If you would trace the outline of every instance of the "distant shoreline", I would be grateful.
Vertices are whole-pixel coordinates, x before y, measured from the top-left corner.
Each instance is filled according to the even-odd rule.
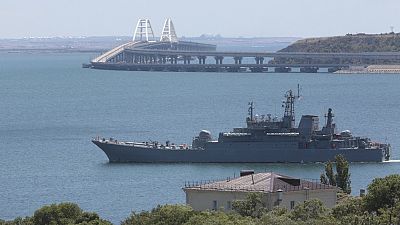
[[[6,52],[13,53],[100,53],[105,52],[115,47],[131,41],[132,37],[109,36],[111,37],[97,37],[75,38],[34,38],[12,39],[0,39],[0,53]],[[300,39],[301,38],[281,37],[268,37],[264,38],[260,37],[254,38],[228,38],[209,36],[211,37],[206,36],[202,37],[181,37],[180,40],[185,41],[189,41],[217,45],[221,50],[234,49],[249,50],[254,51],[255,49],[258,51],[277,51]]]
[[[0,52],[3,53],[17,54],[22,53],[99,53],[107,51],[106,49],[70,49],[64,48],[66,49],[60,48],[14,48],[11,48],[7,49],[0,49]]]

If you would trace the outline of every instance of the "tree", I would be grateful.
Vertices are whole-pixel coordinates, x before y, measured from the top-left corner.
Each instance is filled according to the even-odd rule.
[[[35,211],[33,218],[34,223],[36,224],[47,225],[51,225],[55,224],[60,225],[74,224],[75,221],[79,216],[82,212],[82,211],[79,207],[79,206],[73,203],[62,203],[58,205],[57,204],[53,204],[48,206],[45,206]]]
[[[390,175],[383,178],[375,178],[369,186],[368,184],[367,193],[363,200],[366,208],[370,212],[375,212],[379,213],[379,209],[389,209],[394,207],[400,200],[400,174],[393,174],[395,175]]]
[[[290,217],[294,220],[299,220],[304,221],[322,219],[325,215],[326,217],[327,209],[319,199],[312,199],[310,200],[304,202],[304,203],[296,205],[294,209],[292,211]]]
[[[321,179],[321,183],[329,185],[336,186],[336,177],[333,171],[333,165],[331,161],[328,161],[326,165],[325,166],[325,174],[321,174],[320,181]]]
[[[250,193],[246,196],[246,200],[237,200],[232,203],[232,207],[234,211],[236,211],[239,215],[244,216],[259,217],[263,214],[262,213],[266,211],[265,205],[262,200],[263,194],[261,193]]]
[[[71,203],[61,203],[59,204],[54,204],[46,206],[36,210],[32,218],[27,218],[26,221],[31,220],[33,225],[64,225],[78,224],[109,225],[113,225],[109,221],[103,220],[95,213],[83,212],[77,204]]]
[[[289,211],[285,208],[276,207],[269,211],[267,213],[263,214],[259,221],[258,225],[298,225],[299,223],[291,219]]]
[[[221,211],[213,212],[205,211],[207,212],[201,212],[191,217],[188,222],[187,222],[183,225],[256,225],[256,223],[254,219],[250,217],[243,217],[237,214],[227,214]]]
[[[36,211],[32,217],[28,217],[24,218],[18,217],[11,221],[4,221],[0,220],[0,225],[112,225],[110,222],[102,219],[95,213],[82,211],[77,204],[71,203],[61,203],[59,204],[55,204],[44,206]]]
[[[342,189],[345,193],[350,194],[351,192],[351,185],[349,169],[349,164],[348,162],[343,155],[338,155],[335,157],[336,163],[336,172],[337,170],[336,178],[336,182],[338,187]]]
[[[321,174],[320,179],[321,183],[339,187],[344,192],[348,194],[352,193],[351,192],[351,185],[349,169],[349,164],[348,162],[343,155],[340,154],[335,156],[336,170],[336,175],[333,171],[333,163],[329,161],[327,163],[325,166],[325,174]]]
[[[163,206],[158,206],[150,212],[145,212],[137,213],[133,212],[130,216],[121,223],[121,225],[181,225],[187,222],[195,213],[195,212],[191,207],[182,205],[165,205]]]

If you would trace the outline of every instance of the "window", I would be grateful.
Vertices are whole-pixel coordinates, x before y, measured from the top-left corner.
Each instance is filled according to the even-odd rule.
[[[291,201],[290,204],[290,209],[294,209],[295,205],[295,201]]]
[[[226,210],[231,210],[232,208],[232,206],[231,201],[227,201]]]
[[[217,210],[217,202],[215,199],[213,202],[212,210]]]

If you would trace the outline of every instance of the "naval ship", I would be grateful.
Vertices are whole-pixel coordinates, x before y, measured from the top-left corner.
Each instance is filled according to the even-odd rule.
[[[110,162],[173,163],[179,162],[200,163],[294,163],[325,162],[334,159],[336,155],[342,154],[349,162],[380,162],[389,160],[391,148],[390,144],[374,142],[368,138],[353,136],[349,130],[337,132],[336,125],[333,121],[334,115],[330,107],[325,117],[327,122],[319,129],[319,117],[314,115],[302,115],[299,126],[295,128],[295,100],[299,97],[290,90],[285,94],[285,102],[283,100],[284,114],[281,120],[276,117],[254,115],[254,102],[249,102],[248,115],[246,122],[247,126],[242,128],[235,128],[231,131],[219,133],[218,139],[214,140],[210,132],[203,129],[190,145],[184,144],[177,145],[167,141],[163,143],[154,141],[150,142],[119,141],[112,138],[95,137],[92,142],[105,152]]]

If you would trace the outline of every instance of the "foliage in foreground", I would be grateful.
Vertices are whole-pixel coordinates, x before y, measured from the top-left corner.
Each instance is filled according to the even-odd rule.
[[[292,211],[282,208],[275,208],[268,211],[263,203],[261,194],[253,193],[249,194],[245,200],[232,202],[234,212],[230,213],[226,213],[219,211],[196,212],[187,206],[172,205],[160,206],[149,212],[134,213],[121,224],[126,225],[217,225],[221,224],[236,225],[320,225],[361,225],[368,224],[372,225],[391,224],[400,224],[400,204],[397,200],[400,196],[400,175],[391,175],[384,178],[375,179],[369,186],[367,195],[364,197],[354,197],[348,196],[341,201],[333,209],[327,209],[320,200],[312,199],[303,203],[296,205]],[[348,177],[347,172],[344,172],[344,177]],[[376,201],[379,197],[380,201]]]
[[[342,191],[348,194],[352,193],[351,192],[351,188],[350,183],[351,185],[349,169],[349,164],[348,162],[343,155],[337,155],[335,157],[336,169],[336,173],[334,173],[333,169],[334,167],[332,162],[328,161],[326,165],[325,166],[325,174],[321,174],[320,179],[321,183],[339,187]]]
[[[292,211],[282,208],[275,208],[271,210],[267,210],[262,202],[262,195],[253,193],[248,195],[247,199],[232,203],[235,211],[230,213],[225,213],[221,211],[211,211],[197,212],[188,206],[180,205],[169,205],[159,206],[150,211],[146,211],[138,213],[133,212],[128,218],[121,222],[122,225],[337,225],[363,225],[400,224],[400,175],[391,175],[386,177],[374,179],[372,183],[368,186],[368,193],[363,197],[348,197],[343,199],[332,209],[327,209],[320,200],[313,199],[297,205]],[[96,213],[84,212],[75,204],[71,203],[62,203],[43,207],[37,210],[32,217],[18,218],[13,221],[0,221],[0,225],[101,225],[110,225],[111,223],[100,218]]]
[[[111,225],[111,223],[107,221],[100,218],[97,213],[88,212],[84,212],[77,204],[71,203],[62,203],[58,204],[54,204],[43,207],[35,211],[34,215],[31,217],[21,218],[17,218],[12,221],[0,221],[0,225]]]

